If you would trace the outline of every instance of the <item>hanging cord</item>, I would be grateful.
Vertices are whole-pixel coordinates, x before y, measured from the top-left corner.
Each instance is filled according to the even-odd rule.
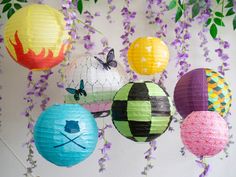
[[[206,162],[204,157],[200,157],[200,159],[199,160],[195,160],[200,167],[204,169],[204,171],[198,176],[201,177],[206,177],[208,174],[209,173],[210,165]]]

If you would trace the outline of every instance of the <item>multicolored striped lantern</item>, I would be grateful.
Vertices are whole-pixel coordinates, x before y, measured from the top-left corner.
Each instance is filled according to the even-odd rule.
[[[119,132],[124,136],[134,141],[139,142],[148,142],[156,138],[165,132],[169,126],[173,113],[173,107],[172,102],[170,98],[166,92],[156,84],[152,82],[146,82],[134,83],[130,82],[121,88],[116,94],[113,101],[112,108],[112,119],[113,123]]]
[[[64,58],[64,54],[68,46],[65,41],[69,39],[69,35],[65,29],[65,23],[63,14],[57,10],[46,5],[34,4],[33,5],[29,5],[17,11],[7,22],[5,26],[4,33],[4,40],[6,48],[11,57],[18,63],[23,66],[31,70],[47,70],[60,63]]]
[[[139,74],[144,75],[152,75],[157,73],[161,73],[166,67],[169,61],[169,51],[167,46],[161,39],[153,37],[143,37],[136,39],[131,45],[128,51],[128,62],[132,70],[133,70]]]
[[[97,125],[91,113],[78,104],[62,104],[58,105],[54,105],[45,110],[40,116],[37,121],[34,130],[34,138],[36,147],[39,153],[46,159],[55,165],[60,166],[69,167],[75,165],[84,160],[93,152],[96,146],[98,138],[98,130]]]
[[[118,63],[116,68],[112,68],[108,70],[104,69],[104,67],[95,59],[93,55],[81,55],[71,62],[66,72],[67,74],[67,82],[68,87],[79,89],[80,80],[84,80],[84,89],[87,93],[87,96],[81,96],[78,101],[74,99],[74,95],[67,93],[65,96],[65,102],[71,104],[80,104],[93,113],[95,117],[107,117],[110,113],[113,98],[115,94],[119,89],[121,87],[126,83],[126,74],[122,66]]]
[[[210,69],[203,68],[199,68],[191,71],[181,77],[175,87],[174,96],[174,100],[176,108],[180,115],[184,118],[192,112],[195,111],[215,111],[219,113],[223,118],[227,114],[231,106],[232,99],[232,95],[228,84],[220,73],[214,71]]]
[[[202,157],[213,156],[217,154],[225,148],[228,142],[229,134],[229,132],[228,127],[226,122],[217,112],[205,111],[197,111],[192,113],[186,117],[181,125],[181,137],[183,142],[187,149],[195,155],[199,157]]]

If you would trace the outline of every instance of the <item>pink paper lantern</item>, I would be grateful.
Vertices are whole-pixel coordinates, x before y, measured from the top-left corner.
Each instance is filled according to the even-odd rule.
[[[198,112],[193,112],[184,119],[184,121],[181,125],[181,137],[184,144],[187,149],[194,154],[199,157],[209,156],[213,156],[217,154],[224,149],[228,142],[229,134],[228,126],[226,122],[217,112],[203,111],[196,111]]]

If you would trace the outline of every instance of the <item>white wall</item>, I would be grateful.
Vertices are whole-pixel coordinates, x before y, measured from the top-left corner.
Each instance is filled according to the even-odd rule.
[[[99,149],[102,144],[98,144],[94,153],[87,160],[72,168],[59,168],[43,159],[37,152],[35,152],[38,166],[35,171],[35,174],[41,177],[97,177],[101,176],[108,177],[137,177],[142,175],[140,173],[146,163],[143,154],[148,147],[148,144],[137,144],[128,140],[120,135],[115,129],[109,130],[108,138],[112,143],[112,150],[109,152],[111,159],[107,164],[107,171],[102,174],[98,174],[98,166],[97,161],[101,155]],[[26,87],[26,80],[27,70],[17,64],[12,60],[4,49],[3,70],[3,74],[0,81],[3,86],[2,92],[4,96],[2,107],[3,108],[2,125],[0,134],[14,150],[19,157],[25,162],[27,154],[26,148],[21,146],[26,140],[26,126],[27,122],[25,118],[20,115],[25,106],[23,99]],[[154,162],[155,168],[150,171],[149,177],[159,176],[160,177],[196,177],[200,174],[201,170],[196,164],[194,160],[196,159],[192,154],[188,153],[183,158],[179,152],[182,145],[179,133],[179,125],[172,123],[175,129],[173,133],[167,132],[158,139],[158,149],[155,153],[156,160]],[[113,15],[115,23],[111,25],[102,17],[97,18],[94,26],[101,31],[109,39],[110,45],[114,47],[116,51],[117,58],[118,60],[118,52],[122,47],[120,37],[122,33],[122,29],[120,11],[123,1],[116,1],[117,9]],[[230,149],[230,157],[221,161],[222,153],[208,160],[211,165],[212,169],[209,177],[236,177],[234,166],[236,162],[236,150],[234,145]],[[26,171],[0,142],[0,177],[17,177],[21,176]],[[191,54],[189,60],[192,65],[192,69],[199,67],[203,67],[216,68],[220,61],[216,56],[214,52],[210,56],[216,60],[209,64],[205,63],[202,55],[202,51],[199,47],[200,42],[196,34],[201,28],[197,25],[191,28],[191,33],[193,37],[191,41]],[[236,34],[231,28],[231,21],[226,21],[227,28],[221,29],[221,36],[232,44],[229,52],[231,63],[231,70],[227,72],[226,76],[228,81],[232,87],[233,93],[235,93],[235,88],[236,62],[235,58],[236,54]],[[144,14],[145,0],[140,1],[134,0],[132,7],[138,11],[138,16],[135,21],[137,31],[133,39],[140,36],[150,35],[154,34],[155,28],[148,26]],[[55,78],[59,78],[56,73],[50,80],[50,86],[47,93],[51,96],[51,100],[50,104],[63,102],[63,92],[56,88],[55,82]],[[166,82],[167,89],[170,95],[173,96],[173,91],[176,81],[177,70],[174,68],[175,62],[173,59],[168,67],[169,76]],[[170,44],[174,37],[174,23],[170,20],[173,15],[169,14],[166,18],[171,27],[166,41]],[[91,5],[92,10],[97,9],[104,14],[108,9],[104,0],[100,0],[96,6]],[[232,108],[232,115],[230,120],[234,128],[232,130],[236,136],[236,121],[233,119],[236,114],[235,108],[236,104],[234,98]],[[47,0],[46,3],[58,8],[60,7],[61,1]],[[208,44],[213,52],[216,47],[215,42]],[[35,119],[39,113],[41,110],[35,110]],[[173,49],[171,50],[172,59],[175,54]],[[110,118],[106,118],[105,121],[111,123]],[[98,124],[101,125],[101,120],[98,120]],[[97,40],[102,37],[98,35]],[[213,40],[209,36],[209,41]],[[56,72],[58,68],[53,69]]]

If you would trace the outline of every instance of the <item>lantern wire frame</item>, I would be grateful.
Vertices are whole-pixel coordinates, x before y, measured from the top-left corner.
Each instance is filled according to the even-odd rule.
[[[76,104],[80,104],[89,110],[93,114],[95,118],[102,118],[106,117],[110,115],[110,111],[113,98],[115,94],[127,81],[127,75],[123,69],[122,65],[119,62],[117,67],[109,70],[104,69],[102,65],[93,57],[99,55],[93,54],[95,55],[89,54],[81,54],[76,59],[72,59],[68,65],[65,71],[65,86],[68,88],[79,89],[80,85],[80,81],[83,80],[84,82],[84,89],[87,93],[87,96],[80,96],[80,98],[77,102],[74,98],[74,95],[67,93],[65,96],[65,103]],[[100,58],[105,62],[104,56]]]

